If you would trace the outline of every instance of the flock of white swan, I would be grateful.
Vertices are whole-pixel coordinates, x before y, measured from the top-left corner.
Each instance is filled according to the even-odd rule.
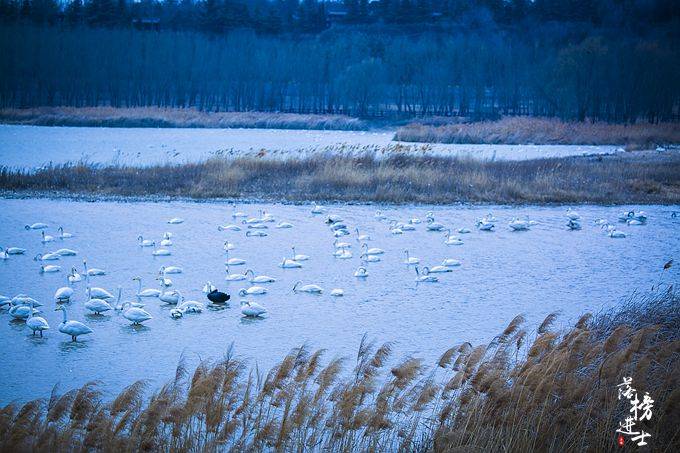
[[[84,308],[97,317],[109,311],[118,312],[133,325],[139,325],[153,318],[144,308],[144,301],[155,299],[173,307],[169,312],[171,317],[180,318],[189,313],[201,313],[207,305],[195,300],[186,300],[179,290],[172,288],[171,275],[184,272],[179,266],[162,266],[157,274],[158,287],[145,288],[141,277],[136,276],[137,290],[134,300],[122,302],[122,287],[113,292],[91,284],[94,279],[107,274],[107,270],[89,267],[85,259],[81,272],[74,265],[66,272],[67,285],[56,289],[53,299],[56,305],[55,311],[62,311],[63,319],[57,329],[75,341],[81,336],[92,333],[93,329],[78,320],[69,319],[67,309],[80,283],[86,297]],[[370,263],[379,262],[386,251],[369,245],[370,236],[348,226],[340,216],[326,213],[326,208],[315,204],[310,212],[327,224],[333,238],[333,255],[338,259],[349,259],[353,257],[353,247],[356,243],[361,264],[352,275],[358,279],[368,279]],[[252,269],[232,273],[232,268],[246,268],[246,260],[233,256],[234,244],[227,239],[223,247],[226,257],[226,281],[246,281],[252,286],[239,290],[241,314],[246,317],[258,318],[267,314],[267,309],[248,297],[267,293],[267,285],[276,283],[276,278],[266,275],[256,275]],[[386,225],[390,234],[397,235],[423,227],[426,231],[444,233],[443,243],[448,246],[464,245],[461,236],[472,231],[467,228],[458,228],[454,235],[450,228],[436,221],[433,212],[428,212],[425,219],[411,218],[405,221],[391,220],[380,211],[376,211],[375,218]],[[38,315],[43,304],[27,294],[19,294],[13,297],[0,295],[0,308],[6,310],[12,318],[25,322],[34,335],[42,335],[50,327],[46,319]],[[218,231],[244,232],[247,237],[267,237],[270,223],[280,229],[295,227],[292,223],[276,220],[273,215],[261,210],[257,216],[251,217],[233,206],[232,223],[217,226]],[[420,259],[404,249],[404,264],[413,268],[416,283],[435,283],[439,281],[438,274],[448,273],[461,264],[457,259],[445,258],[441,264],[421,267]],[[78,252],[68,248],[60,248],[52,252],[37,254],[33,260],[40,262],[39,273],[57,273],[62,271],[61,265],[51,264],[64,257],[75,256]],[[151,248],[153,256],[170,256],[174,234],[167,231],[158,242],[140,235],[136,238],[140,248]],[[40,233],[40,241],[46,245],[59,242],[65,243],[75,235],[59,227],[55,237],[46,233],[50,227],[47,223],[34,223],[25,226],[26,231]],[[312,257],[298,252],[293,245],[290,256],[284,257],[278,265],[286,269],[301,269]],[[202,287],[208,303],[218,305],[227,303],[231,296],[220,291],[209,281]],[[648,221],[644,211],[628,211],[620,214],[617,221],[631,225],[643,225]],[[499,222],[491,213],[476,221],[476,229],[493,233]],[[300,293],[323,294],[324,289],[316,284],[297,281],[291,291]],[[626,238],[625,233],[603,219],[595,219],[595,224],[600,226],[610,238]],[[527,231],[538,222],[528,219],[513,218],[507,225],[511,231]],[[0,247],[0,260],[14,259],[26,254],[26,249],[19,247]],[[570,208],[565,212],[567,230],[581,230],[581,216]],[[345,293],[340,287],[329,291],[332,297],[342,297]],[[175,225],[183,223],[182,218],[171,218],[166,224]]]

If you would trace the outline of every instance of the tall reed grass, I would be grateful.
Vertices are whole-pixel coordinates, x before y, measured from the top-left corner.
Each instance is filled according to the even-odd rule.
[[[680,123],[662,123],[654,124],[643,122],[632,124],[614,124],[602,122],[569,122],[553,118],[505,117],[497,121],[474,122],[439,125],[435,124],[412,123],[397,130],[395,140],[412,142],[448,143],[471,144],[525,144],[548,145],[558,144],[573,145],[623,145],[630,149],[648,149],[659,145],[680,144]]]
[[[9,404],[0,410],[0,451],[260,451],[264,450],[285,451],[582,451],[601,452],[615,450],[617,424],[628,411],[627,402],[617,400],[617,386],[624,376],[633,376],[635,387],[654,398],[653,418],[644,427],[652,436],[648,441],[651,451],[680,451],[680,297],[670,289],[645,296],[633,296],[618,309],[594,317],[585,314],[571,328],[555,329],[556,314],[550,314],[536,330],[529,327],[519,315],[489,344],[474,346],[469,343],[452,345],[431,368],[412,356],[395,362],[390,344],[376,345],[364,339],[353,360],[326,359],[323,350],[294,349],[266,374],[249,367],[229,350],[221,360],[202,363],[191,373],[181,361],[173,379],[146,397],[144,381],[133,383],[111,401],[103,401],[96,383],[24,404]]]
[[[254,128],[344,130],[366,130],[368,125],[358,118],[340,115],[303,114],[270,112],[208,112],[190,108],[168,108],[148,107],[126,108],[100,107],[38,107],[23,109],[0,109],[0,122],[14,124],[50,126],[127,127],[188,128]]]
[[[7,191],[57,191],[70,193],[133,196],[161,195],[200,198],[256,198],[294,201],[321,200],[404,203],[409,202],[443,203],[462,202],[523,203],[680,203],[680,157],[674,154],[651,159],[637,159],[625,156],[558,158],[515,162],[503,161],[487,162],[464,158],[426,157],[394,151],[387,157],[379,158],[372,154],[355,157],[327,155],[285,159],[246,157],[232,159],[217,157],[198,163],[157,165],[148,167],[108,166],[80,163],[46,167],[36,170],[23,170],[0,168],[0,189]]]

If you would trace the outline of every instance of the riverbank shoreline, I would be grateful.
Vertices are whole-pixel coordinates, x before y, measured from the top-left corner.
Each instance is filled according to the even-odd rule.
[[[109,197],[132,200],[241,200],[294,203],[321,202],[375,204],[430,204],[434,205],[473,204],[543,205],[556,204],[663,204],[672,205],[680,203],[680,155],[676,153],[628,153],[613,155],[545,159],[510,162],[477,161],[470,159],[397,155],[379,159],[373,156],[355,157],[329,156],[282,160],[270,160],[254,158],[214,158],[195,163],[133,167],[119,165],[73,164],[48,166],[34,171],[0,168],[0,194],[22,197],[75,197],[80,199]]]

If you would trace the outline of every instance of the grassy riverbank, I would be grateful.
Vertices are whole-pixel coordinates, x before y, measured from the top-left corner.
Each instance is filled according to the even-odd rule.
[[[328,115],[252,112],[207,112],[189,108],[184,109],[147,107],[133,108],[89,107],[39,107],[24,109],[0,109],[0,123],[27,125],[50,126],[115,127],[193,128],[262,128],[285,129],[342,130],[364,130],[368,128],[367,124],[359,119],[341,115]]]
[[[265,375],[248,366],[229,351],[219,361],[202,363],[191,374],[180,361],[174,378],[147,399],[144,382],[133,383],[111,401],[103,401],[95,383],[41,400],[0,408],[0,451],[171,451],[260,450],[297,451],[313,450],[336,451],[581,451],[604,452],[616,449],[616,429],[629,411],[629,403],[617,399],[617,386],[625,376],[633,378],[633,386],[642,394],[647,391],[654,400],[652,419],[643,423],[652,452],[680,450],[680,297],[674,292],[657,288],[648,297],[635,296],[612,311],[593,317],[585,315],[564,331],[553,328],[557,316],[551,313],[537,329],[518,315],[490,344],[474,346],[469,343],[452,345],[431,368],[413,356],[394,362],[390,344],[376,345],[363,341],[355,359],[325,359],[323,351],[295,349]]]
[[[658,145],[680,144],[680,123],[664,123],[654,124],[643,122],[628,125],[599,122],[567,122],[556,119],[521,117],[507,117],[497,121],[445,124],[412,123],[399,129],[395,136],[396,140],[414,142],[473,144],[525,144],[548,145],[554,144],[575,145],[620,145],[632,149],[652,149]]]
[[[395,154],[390,158],[329,156],[282,160],[251,157],[234,159],[216,158],[197,163],[145,167],[105,166],[90,164],[76,164],[44,167],[35,171],[0,168],[0,190],[24,192],[56,192],[74,194],[136,196],[169,196],[201,199],[210,198],[253,198],[267,200],[292,201],[318,200],[399,203],[419,202],[444,204],[462,202],[503,203],[517,204],[538,203],[680,204],[680,157],[676,152],[639,158],[630,154],[593,157],[560,158],[510,162],[438,157],[419,157]]]

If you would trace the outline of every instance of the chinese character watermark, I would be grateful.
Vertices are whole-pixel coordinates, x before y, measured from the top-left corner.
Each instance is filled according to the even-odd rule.
[[[630,437],[631,442],[636,442],[638,446],[643,446],[647,445],[646,439],[652,436],[637,426],[637,422],[651,420],[654,401],[646,391],[643,396],[641,402],[638,396],[638,392],[632,386],[632,377],[624,377],[622,383],[617,385],[618,391],[618,399],[626,398],[630,404],[629,415],[625,417],[624,421],[619,421],[619,428],[615,431],[619,433],[618,440],[618,445],[623,447],[624,443],[624,435]]]

